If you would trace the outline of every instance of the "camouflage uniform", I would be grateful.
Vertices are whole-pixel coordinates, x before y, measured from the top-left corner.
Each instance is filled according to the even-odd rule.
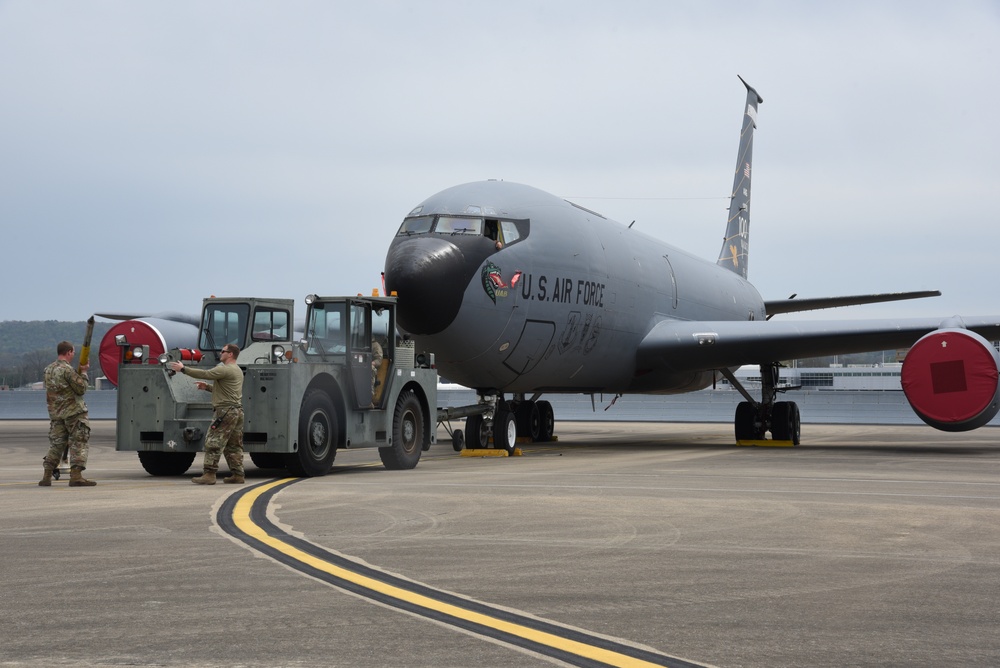
[[[219,364],[211,369],[205,370],[184,366],[182,373],[201,380],[214,380],[209,389],[212,393],[213,417],[220,422],[209,430],[205,440],[204,472],[217,473],[220,458],[224,456],[232,474],[241,478],[244,477],[243,457],[243,436],[244,414],[242,402],[243,373],[237,364]]]
[[[205,451],[203,469],[206,471],[217,472],[220,458],[224,456],[232,474],[240,477],[244,477],[242,438],[243,440],[244,412],[242,408],[230,408],[222,411],[216,410],[214,414],[217,420],[222,415],[221,422],[215,427],[210,429],[205,441]]]
[[[378,341],[373,341],[372,368],[372,382],[373,394],[375,390],[379,366],[380,366],[384,356],[382,348]]]
[[[68,443],[71,466],[85,469],[88,457],[88,444],[90,432],[88,409],[83,397],[88,387],[88,378],[86,373],[78,374],[68,361],[58,360],[48,366],[44,372],[44,381],[48,410],[51,422],[49,434],[50,448],[43,460],[47,468],[57,468]]]

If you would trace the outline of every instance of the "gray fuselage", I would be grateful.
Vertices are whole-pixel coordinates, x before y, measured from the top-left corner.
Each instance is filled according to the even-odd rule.
[[[430,197],[410,213],[388,250],[385,268],[386,289],[399,295],[398,326],[416,340],[418,348],[434,352],[439,372],[447,379],[476,389],[520,393],[551,391],[627,393],[665,393],[691,391],[711,383],[711,371],[673,373],[668,365],[638,369],[635,351],[653,325],[663,320],[714,321],[765,319],[763,300],[754,287],[735,272],[704,260],[540,190],[509,182],[487,181],[456,186]]]

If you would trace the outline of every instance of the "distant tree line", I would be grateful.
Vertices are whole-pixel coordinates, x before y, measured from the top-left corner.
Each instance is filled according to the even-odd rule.
[[[42,380],[44,368],[57,358],[56,348],[59,342],[65,340],[72,342],[77,352],[72,365],[77,366],[87,326],[86,321],[72,322],[50,320],[46,321],[0,321],[0,386],[23,387]],[[115,323],[95,322],[90,354],[91,382],[101,374],[98,353],[101,339]]]

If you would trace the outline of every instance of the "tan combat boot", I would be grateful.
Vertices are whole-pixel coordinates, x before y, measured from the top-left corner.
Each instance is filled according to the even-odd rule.
[[[241,474],[233,473],[229,476],[224,478],[222,482],[229,484],[245,484],[245,477]]]
[[[212,485],[216,484],[216,472],[212,471],[204,471],[203,475],[198,477],[192,478],[192,482],[196,484],[203,485]]]
[[[52,482],[53,470],[53,466],[46,461],[44,464],[44,469],[43,478],[39,481],[38,486],[51,486]]]
[[[69,485],[70,487],[85,486],[96,486],[97,482],[83,478],[82,473],[83,468],[77,467],[71,467]]]

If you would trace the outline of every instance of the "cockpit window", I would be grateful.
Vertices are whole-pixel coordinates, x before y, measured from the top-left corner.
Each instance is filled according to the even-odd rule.
[[[289,314],[287,310],[278,309],[267,307],[258,307],[254,312],[252,332],[252,341],[266,341],[275,340],[284,341],[289,340],[290,335],[288,331]]]
[[[311,308],[306,333],[308,342],[307,353],[324,355],[331,354],[343,354],[346,350],[346,337],[347,329],[346,324],[345,305],[342,301],[333,303],[315,303]]]
[[[203,350],[220,350],[225,344],[233,343],[243,348],[246,344],[246,331],[249,319],[250,305],[245,303],[232,304],[228,303],[215,302],[207,305],[204,310],[199,341],[199,348]]]
[[[435,232],[441,234],[455,234],[472,235],[477,236],[482,235],[483,227],[483,220],[480,218],[462,218],[446,216],[439,216],[434,229]]]
[[[498,249],[524,239],[528,233],[528,220],[514,220],[490,217],[442,215],[427,214],[429,215],[410,215],[404,219],[396,235],[405,237],[430,233],[445,235],[479,236],[497,242]],[[493,207],[471,207],[467,208],[493,211]]]
[[[430,231],[434,218],[433,216],[420,216],[418,217],[411,217],[404,220],[397,234],[399,236],[406,236],[414,234],[422,234]]]
[[[515,223],[511,221],[500,221],[500,225],[503,242],[508,245],[518,240],[521,235]]]

